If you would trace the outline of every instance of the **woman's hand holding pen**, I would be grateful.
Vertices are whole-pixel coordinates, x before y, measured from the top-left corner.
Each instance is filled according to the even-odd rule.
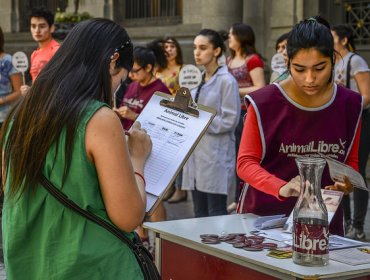
[[[137,118],[138,114],[131,110],[128,106],[125,105],[118,108],[115,108],[113,109],[118,115],[121,119],[126,119],[135,120]]]
[[[136,182],[144,207],[145,209],[146,201],[146,193],[145,191],[146,183],[144,171],[144,166],[147,159],[151,151],[152,147],[152,143],[150,137],[146,132],[144,128],[142,130],[140,122],[135,121],[131,127],[130,131],[125,131],[127,145],[134,174]]]
[[[142,173],[143,171],[144,164],[151,151],[152,147],[152,143],[150,137],[145,130],[141,128],[140,122],[135,122],[128,133],[130,136],[126,138],[132,163],[135,171]]]

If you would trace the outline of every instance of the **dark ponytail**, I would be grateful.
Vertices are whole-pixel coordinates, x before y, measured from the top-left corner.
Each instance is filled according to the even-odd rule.
[[[200,35],[207,37],[212,45],[213,45],[214,49],[220,47],[221,51],[217,57],[218,58],[222,56],[223,52],[225,52],[226,48],[224,44],[224,41],[220,34],[214,30],[210,29],[202,29],[197,35],[197,36]]]
[[[147,44],[147,46],[153,53],[155,57],[155,64],[158,68],[159,72],[160,71],[166,68],[168,64],[166,55],[164,49],[164,41],[161,39],[156,39]]]
[[[332,64],[332,68],[334,68],[334,61],[335,57],[334,42],[332,34],[331,35],[330,25],[325,19],[320,16],[316,16],[302,21],[295,25],[289,35],[287,44],[288,64],[288,69],[290,69],[290,65],[291,61],[294,57],[300,50],[309,49],[313,48],[320,52],[324,57],[329,57]],[[328,82],[330,83],[334,77],[332,73]]]
[[[350,52],[355,52],[356,48],[355,47],[354,35],[352,30],[350,27],[350,26],[343,24],[338,24],[340,25],[335,25],[331,27],[331,30],[335,32],[340,40],[342,40],[345,38],[347,38],[347,42],[346,47]]]

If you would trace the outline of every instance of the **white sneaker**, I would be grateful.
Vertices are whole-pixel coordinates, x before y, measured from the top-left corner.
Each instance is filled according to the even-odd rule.
[[[361,241],[365,241],[366,237],[366,235],[363,230],[360,230],[353,227],[351,227],[347,234],[346,233],[345,237],[356,240]]]

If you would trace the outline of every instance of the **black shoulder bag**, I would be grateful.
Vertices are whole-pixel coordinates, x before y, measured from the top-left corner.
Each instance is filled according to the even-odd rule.
[[[71,209],[87,219],[106,229],[108,231],[114,235],[127,245],[132,251],[136,258],[144,276],[144,279],[149,280],[156,280],[161,278],[157,269],[153,261],[153,257],[149,251],[144,247],[141,241],[139,236],[135,233],[135,237],[133,241],[123,234],[123,232],[116,227],[97,216],[83,209],[71,200],[62,192],[57,188],[43,175],[40,182],[47,191],[53,196],[61,203],[65,206]]]

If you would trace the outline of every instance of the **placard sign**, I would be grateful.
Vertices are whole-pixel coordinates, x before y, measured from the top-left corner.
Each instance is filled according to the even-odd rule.
[[[201,83],[202,77],[201,71],[195,66],[193,65],[187,65],[181,68],[179,75],[179,81],[180,87],[185,87],[189,89],[190,90],[197,87]]]
[[[284,58],[283,54],[279,53],[278,53],[274,55],[271,60],[271,67],[272,71],[279,73],[280,75],[284,73],[287,69],[287,67]]]
[[[16,70],[22,73],[23,79],[23,84],[25,84],[25,79],[24,74],[27,69],[28,69],[29,65],[27,55],[23,52],[19,51],[19,52],[14,53],[12,57],[12,63]]]

